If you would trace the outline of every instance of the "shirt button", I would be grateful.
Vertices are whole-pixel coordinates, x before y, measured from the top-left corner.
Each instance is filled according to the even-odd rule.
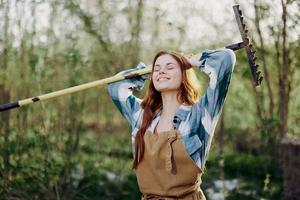
[[[173,122],[176,123],[178,122],[177,119],[174,119]]]

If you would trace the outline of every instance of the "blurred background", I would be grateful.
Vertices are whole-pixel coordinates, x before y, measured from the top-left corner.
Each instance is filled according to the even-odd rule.
[[[236,64],[223,112],[217,127],[203,179],[202,188],[208,199],[214,200],[231,199],[255,200],[274,199],[298,199],[300,192],[299,173],[300,103],[300,13],[300,2],[296,0],[248,0],[244,1],[222,0],[199,1],[151,0],[0,0],[0,100],[1,104],[112,76],[119,71],[135,67],[140,61],[150,64],[156,52],[163,49],[194,53],[199,53],[205,49],[216,49],[241,41],[232,6],[236,4],[240,4],[253,44],[257,51],[258,63],[264,77],[261,87],[254,87],[244,50],[238,51]],[[131,169],[132,160],[130,130],[130,126],[115,107],[104,86],[24,107],[7,112],[0,113],[0,167],[1,171],[0,184],[0,199],[141,199],[134,173]],[[204,93],[209,79],[200,72],[197,73]],[[134,92],[136,96],[142,98],[146,90]]]

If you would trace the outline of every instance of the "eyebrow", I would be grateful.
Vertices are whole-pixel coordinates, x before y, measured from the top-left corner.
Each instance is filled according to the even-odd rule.
[[[170,62],[165,65],[175,64],[175,63]],[[156,66],[160,67],[160,65],[158,64],[153,65]]]
[[[167,62],[167,65],[174,64],[176,63],[169,62],[168,64]]]

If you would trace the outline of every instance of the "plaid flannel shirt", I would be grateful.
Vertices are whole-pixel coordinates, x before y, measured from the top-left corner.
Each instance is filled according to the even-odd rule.
[[[183,140],[184,146],[187,152],[198,167],[204,169],[205,164],[211,144],[215,128],[221,112],[228,89],[235,62],[235,55],[233,51],[229,49],[220,49],[218,50],[206,50],[199,54],[197,68],[209,76],[210,80],[209,85],[204,94],[195,105],[191,106],[181,105],[174,116],[173,123],[176,128],[180,133]],[[112,83],[108,85],[108,91],[114,103],[123,116],[127,119],[131,126],[132,130],[132,142],[133,156],[134,154],[135,137],[141,125],[143,114],[143,110],[140,105],[142,100],[133,95],[133,89],[142,89],[146,78],[143,76],[136,77]],[[147,129],[152,132],[159,120],[161,112],[158,112],[155,116],[151,124]],[[144,68],[146,64],[140,63],[136,68],[123,71],[119,73],[125,75],[133,71]]]

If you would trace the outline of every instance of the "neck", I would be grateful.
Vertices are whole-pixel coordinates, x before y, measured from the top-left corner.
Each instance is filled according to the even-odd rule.
[[[176,91],[166,91],[168,92],[163,92],[161,93],[163,106],[161,115],[164,116],[169,117],[173,117],[176,113],[176,112],[180,106],[180,103],[178,102],[177,95],[178,92]]]

